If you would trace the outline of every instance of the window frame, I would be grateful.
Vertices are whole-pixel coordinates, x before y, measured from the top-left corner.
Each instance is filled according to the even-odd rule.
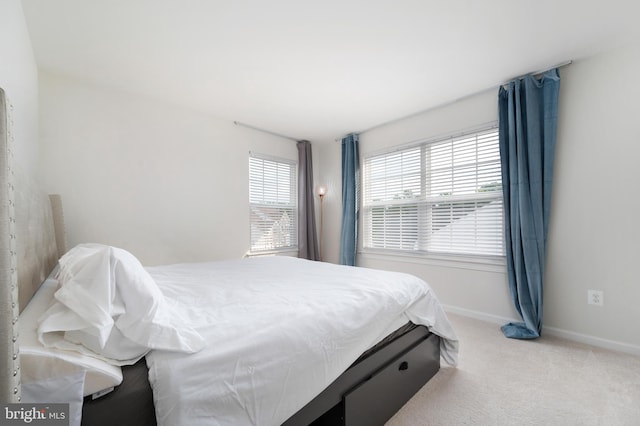
[[[363,217],[361,229],[362,234],[361,253],[365,255],[392,255],[407,258],[419,258],[440,261],[461,261],[475,264],[480,263],[499,265],[504,264],[505,255],[503,198],[498,139],[498,130],[497,121],[486,125],[443,137],[423,140],[393,147],[368,154],[363,160],[362,169],[362,203]],[[453,190],[449,197],[434,197],[428,185],[433,185],[428,152],[435,146],[449,142],[453,144],[475,138],[475,151],[477,156],[480,139],[491,135],[492,150],[497,150],[497,159],[494,153],[489,166],[493,167],[492,172],[495,177],[497,167],[498,180],[490,190],[483,194],[477,178],[485,174],[478,171],[483,162],[477,160],[473,163],[476,185],[473,194],[456,195]],[[500,218],[483,229],[474,228],[473,237],[484,242],[489,235],[491,250],[476,250],[472,252],[464,250],[432,250],[427,242],[429,234],[435,235],[432,224],[435,213],[432,207],[436,205],[436,198],[441,203],[456,204],[472,203],[473,207],[469,209],[477,219],[479,208],[493,204],[487,211],[491,214],[490,219]],[[385,195],[375,201],[372,195],[372,186],[381,182],[372,182],[372,162],[412,151],[419,150],[419,182],[409,182],[417,195],[406,199],[397,196],[395,203],[389,199],[390,193],[378,192]],[[414,217],[407,221],[411,235],[406,243],[402,242],[403,234],[402,223],[394,232],[400,235],[399,240],[392,241],[385,246],[386,241],[375,241],[374,232],[389,232],[385,226],[375,229],[373,208],[387,209],[403,205],[408,212],[414,206]],[[456,221],[455,215],[457,211],[452,207],[453,214],[447,223],[452,224]],[[393,186],[385,175],[383,184]],[[455,237],[451,236],[448,241],[455,247]],[[411,248],[406,245],[412,243],[411,238],[415,239]],[[405,188],[403,183],[398,186],[399,190]],[[410,196],[414,192],[405,190]],[[414,163],[409,165],[418,168]]]
[[[248,170],[249,178],[248,192],[249,206],[249,255],[262,255],[274,253],[298,252],[298,244],[298,164],[295,160],[254,152],[249,152]],[[273,230],[274,222],[270,225],[254,220],[255,212],[262,210],[263,216],[277,216],[278,210],[283,214],[289,212],[289,230],[270,242],[264,240],[262,244],[255,244],[258,238],[255,231],[262,230],[262,234]],[[277,176],[280,168],[288,169],[289,177],[283,180]],[[253,162],[261,162],[263,168],[262,172],[256,175],[256,167],[259,167]],[[268,171],[271,175],[265,176],[264,166],[268,164],[273,170]],[[282,195],[288,193],[288,202],[283,202]],[[285,245],[275,242],[275,240],[286,241]],[[257,183],[263,187],[256,189],[253,185]],[[282,182],[287,182],[286,187],[281,186]],[[265,201],[268,197],[272,201]],[[264,191],[276,191],[266,193]]]

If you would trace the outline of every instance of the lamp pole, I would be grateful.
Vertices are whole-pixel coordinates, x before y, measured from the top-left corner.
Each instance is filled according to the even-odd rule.
[[[320,254],[320,261],[323,261],[323,200],[327,190],[325,186],[319,186],[317,192],[320,199],[320,248],[319,246]]]

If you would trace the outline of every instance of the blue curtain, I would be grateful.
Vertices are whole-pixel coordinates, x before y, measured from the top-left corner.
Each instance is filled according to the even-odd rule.
[[[507,87],[499,88],[499,135],[505,216],[505,239],[509,287],[514,305],[524,322],[505,324],[502,329],[505,336],[510,338],[531,339],[539,337],[542,330],[543,298],[543,285],[547,239],[550,209],[557,122],[559,86],[560,80],[557,69],[546,72],[540,80],[530,76],[510,82]]]
[[[341,231],[340,264],[355,266],[357,243],[357,225],[358,211],[357,188],[359,177],[359,169],[358,134],[351,134],[342,139],[342,220]]]

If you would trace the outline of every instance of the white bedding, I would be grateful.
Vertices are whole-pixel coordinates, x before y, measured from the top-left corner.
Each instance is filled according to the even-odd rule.
[[[441,354],[446,363],[456,365],[458,344],[456,336],[435,295],[426,283],[412,275],[336,265],[285,257],[265,257],[223,262],[175,265],[146,268],[163,293],[182,314],[186,322],[204,338],[206,345],[199,353],[191,354],[154,350],[146,355],[159,425],[279,425],[310,401],[354,362],[357,357],[392,331],[408,321],[424,325],[442,337]]]

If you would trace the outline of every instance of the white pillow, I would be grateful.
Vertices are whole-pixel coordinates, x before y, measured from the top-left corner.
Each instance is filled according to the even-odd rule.
[[[73,248],[60,259],[60,271],[58,277],[61,287],[55,294],[56,301],[42,317],[38,332],[41,341],[45,346],[76,350],[97,355],[115,365],[133,364],[151,349],[170,350],[191,353],[199,351],[204,345],[202,337],[194,330],[174,322],[181,316],[173,311],[173,307],[166,302],[156,283],[136,258],[123,249],[97,244],[82,244]]]
[[[86,371],[83,394],[88,395],[119,385],[122,381],[122,374],[121,369],[102,360],[73,351],[65,351],[43,346],[38,339],[37,331],[38,319],[47,309],[53,301],[53,296],[58,287],[57,281],[53,278],[55,271],[41,286],[19,317],[19,335],[21,374],[23,383],[36,383],[41,380],[50,380],[53,372],[62,377],[76,372],[79,368]]]

